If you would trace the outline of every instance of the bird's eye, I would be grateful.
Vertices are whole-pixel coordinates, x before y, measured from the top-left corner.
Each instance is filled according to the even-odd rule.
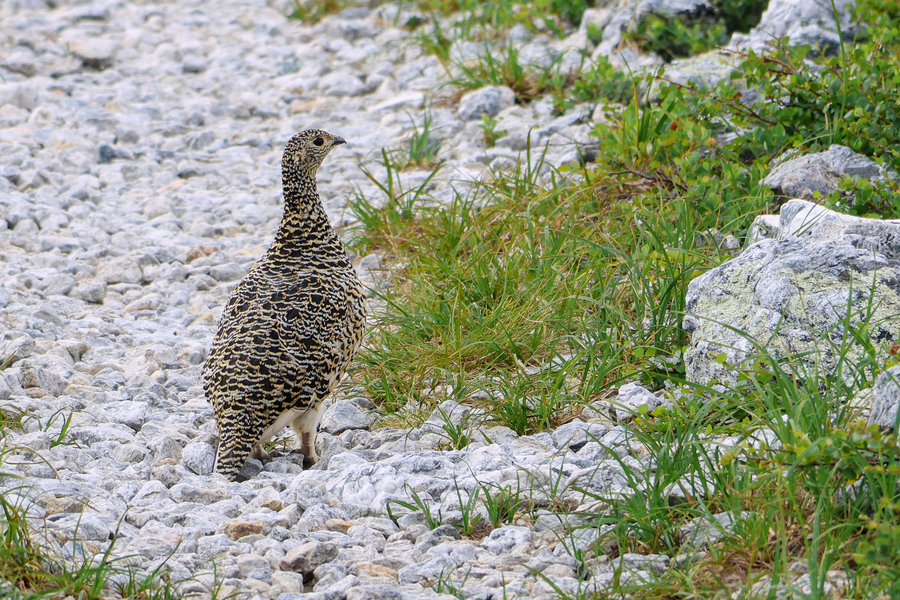
[[[313,142],[316,146],[322,146],[324,142],[324,140],[320,137],[318,137],[314,139]]]

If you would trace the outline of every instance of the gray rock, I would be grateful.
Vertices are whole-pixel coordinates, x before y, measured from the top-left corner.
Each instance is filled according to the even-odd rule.
[[[184,73],[201,73],[205,71],[207,67],[207,61],[200,57],[193,55],[187,55],[182,62],[182,69]]]
[[[380,256],[376,253],[372,253],[360,259],[355,269],[366,290],[367,297],[374,297],[379,289],[385,287],[386,281],[386,272],[382,265]]]
[[[37,67],[37,58],[33,51],[29,48],[24,46],[17,46],[9,52],[0,64],[4,69],[30,77],[35,74]]]
[[[384,112],[401,109],[412,109],[417,110],[423,107],[425,100],[425,96],[422,92],[416,91],[404,91],[394,95],[388,99],[373,105],[367,108],[367,112]]]
[[[332,561],[337,557],[339,548],[333,544],[314,541],[308,541],[290,551],[281,559],[279,566],[280,570],[297,572],[310,576],[316,568]]]
[[[85,37],[72,40],[68,42],[68,46],[73,55],[79,58],[86,67],[97,69],[104,69],[111,66],[121,46],[117,41],[105,38],[91,37]]]
[[[248,268],[242,265],[232,262],[211,267],[208,274],[217,281],[224,282],[240,280],[247,273]]]
[[[541,69],[549,69],[557,60],[560,54],[556,49],[544,40],[536,40],[526,44],[518,49],[519,64],[527,65]]]
[[[448,400],[441,403],[441,405],[433,411],[426,422],[422,424],[421,429],[424,432],[437,434],[443,436],[448,435],[447,429],[448,427],[456,429],[465,428],[468,424],[469,419],[472,412],[471,408],[461,405],[453,400]]]
[[[228,498],[228,491],[221,487],[215,487],[207,485],[199,485],[183,481],[172,486],[169,491],[173,500],[180,503],[195,503],[205,505],[210,505],[224,500]]]
[[[32,357],[24,360],[19,363],[19,367],[21,371],[19,378],[22,386],[27,389],[38,389],[43,390],[46,394],[56,396],[60,395],[65,387],[65,383],[53,365],[41,360],[37,357]]]
[[[127,463],[133,463],[142,461],[150,452],[149,448],[148,448],[139,444],[128,443],[120,445],[117,449],[114,457],[116,461]]]
[[[51,444],[51,438],[50,434],[44,431],[37,431],[23,435],[16,439],[15,446],[19,448],[26,448],[35,451],[49,449]]]
[[[740,65],[736,64],[735,55],[719,51],[714,51],[684,59],[673,60],[665,69],[665,79],[680,85],[702,87],[713,89],[719,82],[729,79],[732,73],[738,70]]]
[[[100,144],[98,147],[98,153],[99,163],[104,164],[112,163],[116,159],[125,159],[132,160],[134,157],[132,153],[126,149],[114,145],[106,144]]]
[[[893,430],[896,424],[898,408],[900,404],[900,365],[896,365],[887,369],[878,375],[872,390],[872,399],[868,423],[877,425],[880,429]]]
[[[493,86],[488,86],[464,94],[460,100],[458,115],[464,121],[480,120],[483,115],[494,117],[502,110],[513,105],[515,100],[515,93],[509,87]]]
[[[616,398],[609,402],[611,414],[620,422],[631,420],[644,409],[648,413],[663,405],[670,406],[671,402],[634,383],[626,383],[619,388]]]
[[[170,459],[179,462],[182,460],[182,445],[176,438],[168,435],[164,435],[150,440],[148,444],[153,453],[155,460]]]
[[[668,570],[671,560],[669,556],[658,554],[650,554],[646,555],[630,553],[626,553],[611,563],[611,567],[615,570],[619,563],[625,569],[632,571],[643,571],[655,573],[657,575],[662,575]]]
[[[476,437],[479,441],[483,441],[477,438],[482,438],[494,444],[505,444],[511,442],[519,437],[517,433],[508,427],[502,426],[493,426],[479,431]]]
[[[245,554],[237,557],[237,565],[242,575],[247,576],[251,573],[257,570],[269,568],[269,561],[261,556],[254,554]]]
[[[102,281],[90,280],[86,280],[77,284],[69,293],[73,297],[91,303],[101,303],[107,294],[107,283]]]
[[[417,548],[423,552],[446,541],[459,540],[461,537],[459,530],[451,525],[442,525],[432,530],[425,532],[418,536],[415,543]]]
[[[779,226],[772,239],[764,239],[746,248],[742,254],[693,280],[688,287],[684,328],[693,335],[685,356],[686,374],[689,381],[707,384],[713,380],[733,384],[738,380],[735,370],[757,352],[757,343],[776,359],[792,354],[796,369],[817,368],[821,376],[830,377],[836,361],[832,345],[842,346],[846,332],[848,341],[842,376],[849,383],[852,378],[850,371],[865,351],[844,328],[848,313],[856,327],[867,314],[871,340],[900,341],[900,324],[895,316],[900,312],[900,296],[895,283],[900,275],[900,223],[850,217],[801,200],[791,200],[782,207]],[[876,351],[887,359],[887,348],[875,345]],[[723,353],[725,362],[716,359]]]
[[[110,537],[110,526],[96,515],[86,513],[67,516],[53,524],[57,539],[74,540],[84,540],[107,541]]]
[[[143,277],[141,268],[134,259],[126,257],[114,259],[101,268],[98,274],[98,279],[109,284],[123,283],[136,284],[140,283]]]
[[[165,557],[173,553],[175,549],[180,547],[186,550],[190,548],[197,549],[196,542],[182,543],[185,541],[183,532],[177,529],[165,526],[157,522],[151,522],[141,528],[140,533],[126,544],[125,551],[129,554],[138,554],[150,559],[156,559]]]
[[[263,471],[264,467],[262,462],[253,458],[248,458],[237,475],[238,480],[245,481],[253,478]]]
[[[489,536],[482,541],[481,546],[484,548],[497,555],[505,554],[517,546],[531,541],[533,533],[529,528],[509,525],[493,530]]]
[[[346,595],[346,600],[403,600],[404,595],[401,589],[396,586],[381,584],[371,584],[367,585],[361,585],[348,589]]]
[[[377,418],[376,406],[363,397],[355,397],[349,399],[337,401],[324,412],[320,423],[319,430],[333,435],[337,435],[345,431],[359,429],[368,429]]]
[[[398,579],[401,584],[412,584],[437,580],[448,577],[457,567],[457,563],[452,559],[445,557],[438,557],[432,559],[417,563],[401,568],[398,572]]]
[[[20,83],[6,83],[0,84],[0,106],[8,104],[30,111],[36,107],[38,102],[36,89],[27,83],[24,82]]]
[[[688,545],[702,551],[710,544],[717,542],[725,536],[733,533],[735,523],[739,520],[743,520],[748,518],[753,514],[743,510],[739,516],[729,513],[721,513],[714,515],[712,521],[704,517],[696,518],[679,529],[679,538],[684,546]]]
[[[897,174],[890,169],[876,163],[868,158],[853,152],[848,147],[833,145],[826,151],[788,159],[777,166],[759,183],[772,189],[777,196],[815,201],[814,193],[818,192],[822,197],[839,190],[838,184],[846,176],[856,176],[875,182],[883,182],[888,179],[897,180]]]
[[[210,475],[213,471],[217,451],[211,440],[205,439],[186,445],[182,450],[182,461],[185,466],[198,475]]]
[[[327,96],[357,96],[363,94],[365,90],[365,83],[358,77],[342,72],[335,72],[323,77],[319,82],[319,89]]]

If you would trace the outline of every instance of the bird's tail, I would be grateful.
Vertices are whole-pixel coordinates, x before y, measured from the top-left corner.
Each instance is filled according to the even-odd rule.
[[[235,481],[238,474],[244,465],[253,445],[253,439],[239,431],[232,431],[233,427],[225,426],[220,428],[220,441],[214,471],[223,475],[231,481]]]

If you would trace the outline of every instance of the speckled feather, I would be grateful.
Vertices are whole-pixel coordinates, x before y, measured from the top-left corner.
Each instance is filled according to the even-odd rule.
[[[282,164],[285,212],[273,244],[234,290],[222,317],[203,371],[204,387],[216,415],[220,439],[216,470],[233,480],[253,450],[261,452],[261,444],[288,423],[299,433],[303,454],[313,463],[316,459],[314,440],[319,421],[319,405],[342,377],[361,343],[365,321],[364,290],[323,208],[316,187],[316,171],[332,147],[344,143],[343,139],[320,130],[308,130],[294,136],[286,146]]]

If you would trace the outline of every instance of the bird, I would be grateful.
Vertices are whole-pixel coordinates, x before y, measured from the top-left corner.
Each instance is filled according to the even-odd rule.
[[[214,470],[235,481],[248,457],[267,458],[262,445],[289,424],[300,438],[300,450],[308,464],[316,463],[315,438],[321,416],[322,403],[340,381],[362,343],[366,314],[364,289],[339,238],[331,226],[318,193],[316,176],[319,166],[334,147],[346,143],[343,138],[316,128],[295,134],[285,146],[282,162],[284,213],[272,245],[234,289],[221,318],[202,372],[204,389],[215,415],[220,440]]]

